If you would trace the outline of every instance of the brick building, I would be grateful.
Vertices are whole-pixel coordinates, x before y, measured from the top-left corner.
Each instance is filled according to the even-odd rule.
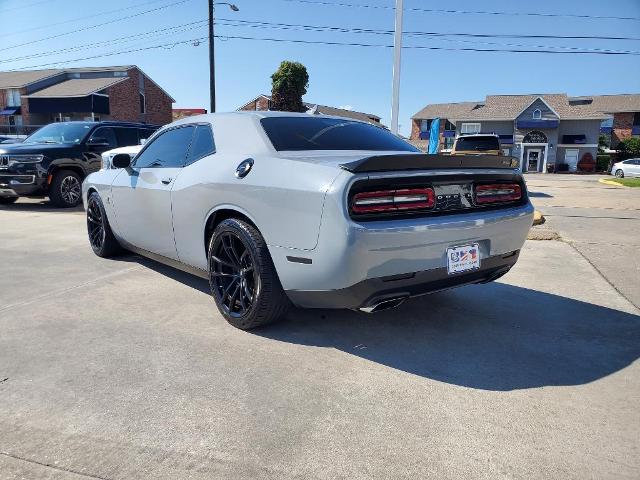
[[[201,108],[174,108],[172,111],[172,115],[173,121],[192,116],[206,114],[208,110]]]
[[[317,107],[317,112],[321,114],[345,117],[363,121],[377,125],[381,125],[379,116],[372,114],[350,110],[304,102],[304,106],[309,109]],[[271,97],[267,95],[261,94],[237,109],[244,111],[267,111],[271,109]]]
[[[172,122],[172,104],[175,100],[155,82],[137,67],[131,65],[110,67],[54,69],[44,70],[0,72],[0,132],[29,133],[33,128],[57,121],[84,120],[116,120],[142,122],[154,124],[164,124]]]
[[[489,95],[482,101],[427,105],[412,117],[411,141],[420,148],[427,149],[432,121],[440,117],[439,140],[439,151],[448,151],[458,136],[476,133],[490,133],[499,135],[504,154],[518,157],[523,171],[546,171],[565,169],[575,171],[579,160],[590,156],[595,158],[598,152],[599,136],[603,134],[609,137],[611,148],[615,149],[620,140],[632,136],[640,135],[640,94],[572,97],[562,94]]]

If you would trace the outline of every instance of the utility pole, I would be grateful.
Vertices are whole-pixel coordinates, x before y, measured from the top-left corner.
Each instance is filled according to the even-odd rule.
[[[209,52],[210,85],[210,113],[214,113],[216,109],[215,72],[215,63],[214,40],[215,37],[214,32],[214,19],[215,5],[227,5],[231,11],[238,12],[239,8],[234,4],[226,2],[214,2],[214,0],[208,0],[208,8]]]
[[[216,110],[215,83],[215,64],[214,41],[214,0],[208,0],[208,17],[209,25],[208,23],[209,37],[209,59],[210,81],[210,113],[214,113]]]
[[[397,135],[399,126],[398,114],[399,112],[399,97],[400,81],[401,59],[403,24],[403,0],[396,0],[395,15],[394,54],[393,74],[392,93],[391,126],[391,132]]]

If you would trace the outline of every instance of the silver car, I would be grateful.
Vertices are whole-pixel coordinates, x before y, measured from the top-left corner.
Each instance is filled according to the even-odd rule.
[[[248,330],[281,318],[292,304],[300,307],[357,309],[370,313],[398,305],[408,298],[467,284],[491,282],[514,266],[532,223],[533,211],[522,176],[510,157],[425,155],[383,128],[346,118],[279,112],[238,112],[185,118],[158,130],[133,160],[126,154],[113,157],[113,168],[91,174],[82,185],[90,245],[98,256],[109,257],[125,248],[208,279],[218,309],[232,325]]]
[[[630,177],[640,177],[640,158],[636,158],[634,159],[630,159],[618,162],[613,165],[611,170],[611,174],[619,178]]]

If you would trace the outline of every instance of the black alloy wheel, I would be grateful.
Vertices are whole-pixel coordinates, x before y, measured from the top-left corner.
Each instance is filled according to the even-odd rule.
[[[49,196],[52,204],[57,207],[64,208],[76,207],[82,201],[82,180],[80,176],[77,172],[70,170],[58,170],[53,174],[53,178],[49,190]]]
[[[225,313],[233,317],[243,317],[251,308],[260,289],[260,279],[256,272],[255,263],[247,247],[239,237],[231,232],[225,232],[216,238],[213,247],[213,254],[210,259],[210,275],[212,287],[217,298]]]
[[[90,245],[95,254],[101,257],[107,258],[121,252],[122,248],[113,234],[101,199],[97,192],[93,192],[88,196],[87,203],[87,229]]]
[[[90,243],[94,251],[103,249],[106,235],[102,211],[98,202],[97,197],[92,195],[87,202],[87,227]]]
[[[73,175],[68,175],[62,179],[60,187],[60,191],[62,199],[69,205],[77,205],[81,197],[81,183],[77,176]]]
[[[244,330],[249,330],[282,319],[290,308],[291,304],[283,289],[265,241],[255,226],[250,224],[243,219],[229,218],[222,221],[216,226],[208,243],[208,256],[209,282],[214,299],[221,314],[232,326]]]

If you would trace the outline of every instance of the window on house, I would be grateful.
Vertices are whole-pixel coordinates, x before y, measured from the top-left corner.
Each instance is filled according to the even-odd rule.
[[[461,134],[475,134],[480,133],[481,129],[481,124],[479,123],[462,123],[461,130]]]
[[[542,114],[540,109],[535,109],[533,112],[533,119],[541,119]]]
[[[635,126],[639,126],[640,124],[640,112],[636,112],[634,115],[634,119],[633,124]]]
[[[448,120],[446,120],[445,125],[445,130],[448,131],[455,131],[456,129],[455,125]]]
[[[144,93],[140,92],[139,94],[140,110],[141,113],[146,113],[146,98]]]
[[[425,132],[429,131],[431,127],[432,119],[423,119],[422,121],[421,119],[420,128],[421,132]]]
[[[19,89],[8,89],[7,92],[7,107],[19,107],[21,104],[21,98]]]

